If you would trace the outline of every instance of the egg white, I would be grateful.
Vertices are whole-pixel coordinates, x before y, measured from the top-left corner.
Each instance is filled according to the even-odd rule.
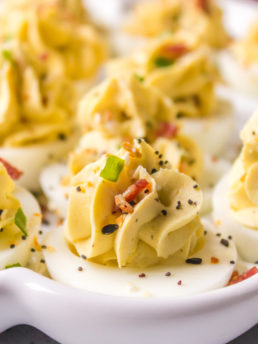
[[[258,95],[258,63],[249,66],[245,66],[232,55],[229,51],[225,51],[220,54],[218,58],[219,66],[221,73],[228,84],[234,88],[235,88],[246,94],[257,97]]]
[[[206,155],[204,161],[204,171],[199,184],[203,192],[203,201],[201,211],[201,215],[211,212],[212,208],[212,200],[213,192],[214,188],[220,179],[225,175],[228,170],[229,172],[230,166],[231,166],[229,162],[223,159],[218,159],[211,156]]]
[[[230,208],[228,193],[229,191],[230,175],[226,174],[221,180],[215,189],[213,196],[213,219],[215,224],[217,224],[217,230],[226,236],[231,235],[236,245],[238,251],[243,260],[247,261],[251,263],[258,261],[258,230],[254,230],[243,226],[234,219],[232,212]]]
[[[41,187],[48,200],[48,208],[62,218],[66,218],[67,214],[68,204],[68,198],[70,187],[62,185],[61,181],[63,177],[67,176],[69,172],[66,163],[56,163],[48,166],[44,168],[40,175],[40,181]]]
[[[187,264],[179,259],[173,262],[144,269],[126,268],[119,269],[115,267],[109,267],[84,260],[71,252],[63,236],[61,228],[56,228],[47,234],[45,244],[52,248],[51,252],[45,249],[44,254],[49,273],[53,279],[69,286],[101,294],[126,296],[145,297],[151,296],[158,297],[173,297],[194,294],[218,288],[225,286],[230,278],[234,268],[234,264],[230,264],[230,261],[237,261],[237,254],[233,241],[228,248],[220,244],[220,239],[216,235],[213,228],[210,223],[205,221],[205,230],[207,230],[206,243],[203,249],[198,252],[195,256],[203,259],[202,265],[195,265]],[[210,260],[212,256],[216,257],[220,260],[219,264],[211,264]],[[137,276],[141,273],[145,273],[147,277],[141,278]],[[165,276],[166,272],[171,272],[171,276]],[[83,271],[78,271],[78,267],[82,267]],[[177,283],[181,281],[181,286]]]
[[[200,146],[204,153],[210,155],[214,155],[219,156],[223,154],[223,150],[227,147],[232,135],[232,131],[234,131],[234,122],[235,120],[231,105],[225,101],[220,101],[220,105],[218,109],[215,113],[210,116],[201,118],[188,118],[184,119],[184,123],[182,128],[182,132],[191,138]]]
[[[19,263],[23,266],[25,266],[29,260],[30,252],[34,236],[37,234],[40,228],[41,218],[41,212],[38,204],[36,200],[32,194],[24,189],[20,187],[16,187],[14,195],[19,199],[22,208],[25,215],[27,219],[27,231],[28,235],[25,240],[20,240],[14,248],[9,248],[0,250],[0,270],[4,269],[6,265],[11,265]],[[1,241],[1,235],[0,238]]]
[[[71,137],[66,140],[57,140],[52,142],[41,144],[36,144],[28,146],[22,147],[0,147],[0,156],[16,167],[23,172],[22,177],[18,180],[16,184],[21,186],[32,191],[38,191],[40,187],[39,181],[39,177],[40,173],[44,166],[45,166],[52,162],[59,160],[67,155],[68,152],[72,150],[77,140],[77,135],[73,134]]]

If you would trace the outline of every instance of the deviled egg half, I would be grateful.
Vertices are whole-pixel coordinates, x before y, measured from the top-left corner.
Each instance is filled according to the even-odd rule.
[[[153,38],[160,37],[165,34],[183,32],[194,35],[198,41],[198,44],[206,44],[210,46],[214,49],[220,49],[225,47],[228,42],[228,36],[223,26],[221,9],[212,0],[204,0],[200,1],[192,0],[158,0],[154,1],[141,1],[137,3],[123,24],[123,28],[113,33],[113,44],[118,54],[126,55],[134,49],[137,44],[139,46]]]
[[[132,74],[137,76],[142,83],[156,88],[162,93],[174,101],[176,107],[177,117],[182,123],[182,132],[192,138],[201,146],[205,153],[212,155],[221,155],[232,137],[232,130],[234,126],[234,118],[231,105],[227,100],[217,96],[215,90],[216,82],[218,77],[214,62],[210,50],[203,46],[199,47],[195,35],[180,34],[166,36],[153,40],[126,58],[119,58],[112,61],[107,65],[107,75],[125,75]],[[212,139],[220,136],[219,140]]]
[[[219,64],[222,74],[225,80],[231,87],[235,88],[248,95],[256,97],[258,96],[258,17],[249,30],[249,31],[245,37],[235,42],[224,52],[220,53]]]
[[[253,263],[258,263],[258,200],[257,196],[258,166],[258,112],[257,110],[245,126],[241,134],[241,138],[243,142],[243,147],[239,156],[232,167],[232,171],[223,177],[215,190],[213,198],[213,217],[219,231],[225,236],[232,237],[235,243],[241,257],[246,261]]]
[[[89,88],[89,82],[96,74],[97,70],[105,55],[105,48],[99,34],[92,26],[88,24],[83,12],[79,11],[82,7],[81,2],[77,1],[70,5],[66,2],[55,0],[44,2],[27,0],[22,2],[12,1],[5,1],[1,10],[0,17],[1,40],[0,47],[0,155],[23,171],[23,177],[17,182],[30,189],[35,190],[39,188],[38,177],[43,166],[64,156],[74,147],[77,137],[74,116],[79,98]]]
[[[65,218],[67,212],[70,178],[79,172],[89,163],[98,160],[104,153],[114,153],[121,145],[125,148],[132,143],[134,138],[143,138],[151,144],[160,160],[160,166],[169,166],[194,178],[204,189],[204,200],[201,212],[208,212],[211,208],[211,192],[215,184],[229,167],[228,162],[203,155],[201,149],[191,138],[181,133],[180,124],[176,117],[177,108],[171,99],[165,96],[157,89],[147,84],[141,82],[137,76],[132,75],[128,78],[111,77],[88,93],[81,101],[78,113],[78,121],[85,132],[76,149],[70,156],[68,166],[61,164],[55,164],[45,169],[41,175],[41,185],[49,200],[50,209],[57,210],[58,214]]]
[[[175,170],[160,164],[160,159],[153,148],[140,138],[130,146],[123,147],[116,154],[105,154],[97,161],[89,164],[72,178],[72,189],[69,200],[68,216],[62,232],[58,227],[47,234],[44,243],[46,247],[50,246],[53,250],[43,250],[48,270],[52,278],[67,285],[94,292],[106,294],[133,296],[175,296],[192,294],[225,286],[231,277],[237,257],[233,241],[226,247],[217,236],[209,222],[202,224],[199,214],[202,202],[202,193],[198,184],[188,176]]]
[[[22,188],[15,185],[13,179],[16,179],[20,177],[21,172],[1,158],[0,161],[0,223],[0,270],[6,269],[11,267],[26,266],[30,259],[31,249],[40,229],[41,219],[41,212],[38,204],[36,200],[29,192]]]

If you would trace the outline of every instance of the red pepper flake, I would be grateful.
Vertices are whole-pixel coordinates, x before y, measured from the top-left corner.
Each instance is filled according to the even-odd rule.
[[[142,273],[137,276],[140,278],[145,278],[146,276],[146,274],[144,273]]]
[[[238,271],[234,271],[232,274],[231,278],[227,285],[232,285],[243,281],[249,278],[258,273],[258,271],[257,267],[254,266],[254,267],[243,273],[244,274],[239,275]]]
[[[48,55],[45,51],[45,53],[41,53],[39,57],[41,61],[46,61],[48,57]]]
[[[178,58],[182,56],[188,52],[189,51],[188,47],[184,44],[183,43],[180,43],[172,45],[167,45],[162,48],[162,52],[163,52],[167,55],[168,55],[173,58]]]
[[[219,263],[219,259],[216,257],[211,257],[211,264],[218,264]]]
[[[182,280],[180,280],[176,283],[181,286],[182,284]]]
[[[0,162],[3,164],[7,171],[10,177],[14,180],[18,180],[23,174],[23,172],[22,172],[2,158],[0,156]]]
[[[161,122],[159,126],[156,131],[156,136],[159,137],[169,138],[170,139],[176,136],[178,131],[178,127],[173,124],[168,122]]]
[[[209,0],[195,0],[196,7],[197,7],[203,11],[204,12],[208,14],[210,14],[210,7],[208,1]]]

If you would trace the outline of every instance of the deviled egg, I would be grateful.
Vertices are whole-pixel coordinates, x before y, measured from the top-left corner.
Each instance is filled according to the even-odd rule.
[[[194,178],[204,189],[204,199],[202,212],[208,212],[211,208],[211,191],[214,185],[229,166],[226,162],[212,157],[203,157],[201,150],[193,140],[181,133],[180,124],[176,118],[176,108],[172,101],[151,86],[141,82],[138,77],[132,76],[128,78],[112,78],[108,79],[88,93],[82,100],[79,107],[78,120],[81,125],[86,131],[74,152],[70,155],[69,164],[69,169],[63,164],[56,164],[46,168],[41,175],[41,185],[49,200],[50,209],[57,210],[58,214],[65,218],[68,200],[70,177],[78,172],[89,163],[95,161],[106,153],[114,153],[121,146],[125,147],[133,142],[133,138],[143,138],[152,145],[160,159],[160,165],[169,166]]]
[[[36,200],[29,192],[22,188],[15,186],[14,182],[12,178],[16,179],[20,177],[21,172],[1,158],[0,161],[0,223],[0,270],[7,268],[18,266],[26,266],[30,258],[31,248],[40,228],[41,218],[41,212],[38,204]]]
[[[36,191],[39,186],[38,179],[40,171],[45,164],[63,157],[72,149],[75,144],[77,136],[74,116],[79,98],[88,89],[90,80],[96,75],[98,67],[105,57],[105,48],[99,34],[92,26],[88,24],[83,11],[81,2],[77,1],[72,4],[58,0],[46,1],[46,2],[26,0],[21,2],[13,1],[5,1],[1,10],[0,17],[1,40],[0,49],[0,155],[15,165],[24,172],[19,184]]]
[[[114,45],[118,53],[124,55],[132,51],[136,45],[141,45],[153,38],[160,37],[165,34],[183,32],[193,34],[196,38],[199,44],[206,44],[215,49],[220,49],[225,47],[228,41],[228,36],[223,26],[222,19],[222,12],[218,6],[211,0],[158,0],[154,1],[141,1],[136,4],[133,10],[126,19],[122,29],[116,31],[113,35]]]
[[[237,257],[234,244],[230,242],[228,246],[223,245],[210,224],[202,224],[199,216],[202,200],[202,193],[198,184],[188,176],[160,164],[160,159],[151,146],[143,140],[135,140],[134,145],[123,148],[116,153],[103,155],[98,161],[89,164],[73,177],[67,218],[63,232],[58,228],[48,233],[44,245],[53,247],[52,251],[45,250],[44,255],[49,272],[52,278],[67,285],[94,292],[116,295],[137,296],[174,296],[192,294],[225,286],[231,277]]]
[[[172,99],[176,107],[177,117],[182,123],[182,131],[192,138],[201,146],[205,153],[212,155],[221,155],[231,139],[234,125],[234,118],[231,105],[227,100],[217,96],[215,89],[217,78],[217,71],[210,51],[206,46],[199,47],[195,36],[188,34],[178,34],[163,37],[150,42],[127,58],[119,58],[112,61],[107,65],[107,75],[125,75],[132,74],[137,76],[142,83],[154,87],[171,99]],[[219,136],[221,140],[210,140]]]
[[[249,31],[245,37],[235,42],[224,52],[220,53],[219,63],[222,75],[228,84],[246,94],[256,97],[258,96],[258,17],[249,30]]]
[[[245,126],[241,134],[241,138],[243,142],[243,147],[239,156],[233,166],[232,170],[229,174],[225,175],[217,186],[214,193],[213,200],[213,217],[219,231],[224,235],[232,237],[242,258],[250,263],[254,263],[258,261],[258,201],[257,196],[258,164],[258,112],[257,110]]]

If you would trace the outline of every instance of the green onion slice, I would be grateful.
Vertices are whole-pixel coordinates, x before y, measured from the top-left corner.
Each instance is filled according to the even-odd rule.
[[[154,64],[158,67],[166,67],[172,65],[174,62],[174,60],[163,57],[158,57],[154,60]]]
[[[116,182],[117,181],[124,166],[124,160],[116,156],[112,155],[110,155],[107,159],[106,164],[102,171],[101,170],[100,176],[104,179],[112,182]]]
[[[8,50],[2,50],[2,56],[7,60],[11,62],[13,62],[13,58],[12,53]]]
[[[136,74],[135,73],[135,77],[139,80],[137,81],[144,82],[145,78],[143,76]]]
[[[25,236],[27,236],[28,235],[26,229],[26,224],[27,220],[25,215],[22,209],[20,208],[19,208],[16,213],[15,216],[15,222],[16,226],[20,229]]]
[[[21,267],[21,264],[20,263],[16,263],[11,265],[6,265],[5,268],[6,269],[17,267]]]

